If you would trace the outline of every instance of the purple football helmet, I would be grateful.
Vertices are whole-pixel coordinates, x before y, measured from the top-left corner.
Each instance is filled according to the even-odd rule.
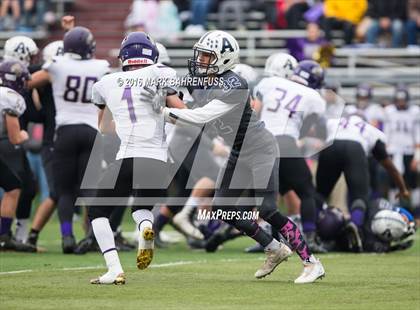
[[[339,234],[345,223],[345,220],[343,212],[340,209],[330,206],[328,208],[324,209],[319,213],[317,223],[317,231],[319,236],[324,240],[334,240]]]
[[[136,65],[150,65],[154,64],[158,61],[159,53],[155,41],[147,34],[143,32],[132,32],[125,37],[121,44],[120,52],[118,57],[122,63],[123,69],[125,71],[127,66]]]
[[[93,36],[91,32],[88,28],[77,26],[68,31],[65,35],[63,39],[63,47],[64,53],[73,53],[81,56],[82,59],[91,59],[93,56],[96,47],[96,43]]]
[[[291,79],[294,81],[314,89],[320,89],[323,84],[325,75],[325,71],[317,62],[310,60],[305,60],[300,62],[294,71],[294,73]]]
[[[394,92],[394,101],[397,108],[397,109],[402,110],[407,109],[409,105],[408,103],[410,99],[410,96],[408,88],[404,85],[402,84],[400,84],[396,86]]]
[[[26,81],[30,80],[30,74],[27,68],[24,64],[19,61],[13,60],[8,60],[0,63],[0,86],[10,88],[21,94],[23,93],[25,86]]]
[[[372,86],[366,83],[361,83],[357,85],[356,93],[356,97],[359,99],[362,98],[366,98],[370,100],[372,97]]]

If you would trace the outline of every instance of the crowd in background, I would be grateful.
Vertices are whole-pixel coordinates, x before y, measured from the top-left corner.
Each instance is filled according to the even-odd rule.
[[[325,39],[329,41],[333,38],[333,30],[342,30],[345,44],[364,43],[375,45],[398,47],[418,44],[417,36],[420,25],[420,0],[310,0],[259,0],[253,1],[247,0],[134,0],[130,14],[126,21],[126,29],[144,29],[153,34],[158,38],[170,38],[182,30],[194,34],[200,34],[213,26],[208,24],[208,13],[217,13],[217,29],[233,28],[237,30],[247,30],[246,19],[250,12],[263,12],[265,17],[262,27],[266,29],[300,29],[311,28],[310,31],[314,30],[316,24],[325,34]],[[231,22],[229,28],[227,20]]]
[[[0,0],[0,31],[12,31],[31,32],[35,30],[43,30],[50,24],[54,23],[56,19],[55,14],[51,8],[51,0]]]

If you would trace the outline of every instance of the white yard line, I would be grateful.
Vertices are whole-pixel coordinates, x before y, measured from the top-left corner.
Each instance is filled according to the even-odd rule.
[[[171,262],[159,264],[153,264],[148,268],[163,268],[180,266],[187,265],[200,264],[204,264],[208,262],[207,260],[198,260],[196,261],[181,261]],[[95,266],[88,266],[76,267],[56,268],[48,270],[50,271],[75,271],[84,270],[99,269],[103,269],[106,267],[102,265],[97,265]],[[40,270],[31,270],[27,269],[29,270],[18,270],[14,271],[0,272],[0,276],[5,275],[24,273],[29,273],[38,271],[42,271]],[[222,262],[225,260],[219,260]]]

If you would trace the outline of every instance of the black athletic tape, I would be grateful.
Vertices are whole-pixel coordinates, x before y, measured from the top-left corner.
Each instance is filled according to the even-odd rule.
[[[107,250],[102,253],[102,255],[106,254],[106,253],[114,250],[117,251],[117,249],[115,248],[111,248]]]
[[[138,225],[138,228],[140,232],[140,227],[143,222],[147,221],[151,223],[153,226],[153,222],[152,221],[148,219],[145,219],[141,221]]]

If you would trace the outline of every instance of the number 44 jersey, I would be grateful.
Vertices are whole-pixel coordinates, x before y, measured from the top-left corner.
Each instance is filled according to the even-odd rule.
[[[56,110],[56,128],[65,125],[86,124],[96,129],[98,128],[98,108],[91,103],[91,93],[93,84],[110,71],[109,64],[106,60],[90,59],[86,60],[76,59],[69,54],[62,56],[57,56],[50,62],[44,63],[43,69],[49,72],[51,79]]]
[[[310,88],[292,81],[279,77],[267,77],[262,79],[254,89],[254,97],[261,101],[263,106],[261,112],[261,119],[266,124],[266,128],[275,136],[284,135],[291,136],[297,140],[300,134],[300,130],[306,117],[312,114],[316,114],[321,115],[325,113],[326,109],[326,104],[324,100],[316,90]]]
[[[159,80],[170,83],[176,79],[176,71],[170,68],[160,64],[155,64],[137,70],[113,73],[105,76],[93,86],[92,95],[92,102],[100,106],[106,106],[110,111],[115,124],[116,131],[121,141],[120,147],[116,159],[140,157],[147,158],[151,158],[163,161],[167,161],[167,146],[164,128],[165,123],[163,114],[154,112],[151,104],[142,101],[140,97],[145,86],[153,90],[157,88],[156,84]],[[177,93],[174,90],[165,86],[169,96]]]

